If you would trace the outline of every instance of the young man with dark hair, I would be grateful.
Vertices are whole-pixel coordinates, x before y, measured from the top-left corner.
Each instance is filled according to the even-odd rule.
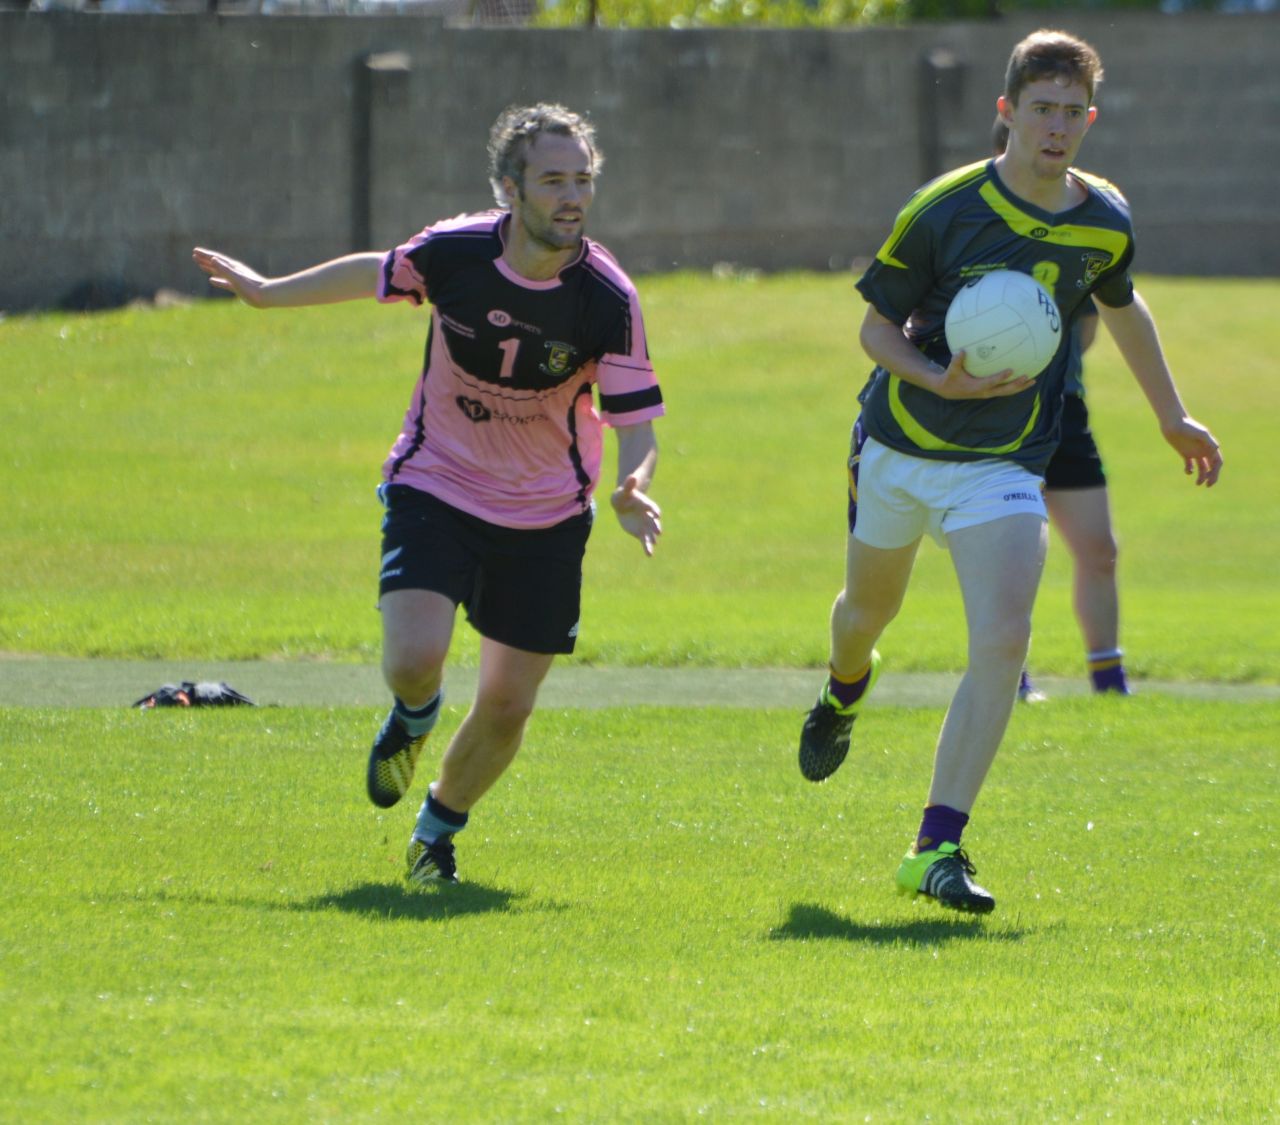
[[[949,548],[960,586],[968,627],[968,662],[938,738],[929,795],[914,843],[898,868],[896,883],[905,893],[927,895],[948,908],[983,913],[995,908],[994,896],[971,880],[975,870],[959,842],[1010,716],[1030,637],[1031,612],[1047,546],[1043,472],[1058,443],[1063,391],[1075,321],[1091,296],[1159,420],[1162,431],[1198,484],[1215,484],[1223,461],[1210,432],[1189,417],[1177,393],[1149,313],[1129,278],[1134,246],[1127,202],[1116,188],[1071,166],[1096,112],[1091,101],[1103,68],[1092,46],[1064,32],[1038,31],[1014,47],[997,108],[1011,135],[1002,156],[953,171],[924,186],[909,200],[858,287],[868,304],[859,340],[876,367],[860,397],[863,411],[854,428],[845,584],[832,609],[830,675],[802,729],[799,754],[803,776],[818,782],[834,773],[848,753],[851,729],[880,670],[875,644],[900,608],[923,533]],[[1050,366],[1035,379],[970,376],[961,353],[949,354],[943,329],[946,308],[965,282],[997,268],[1032,274],[1052,292],[1068,329]]]
[[[562,106],[541,104],[508,108],[495,122],[490,136],[490,176],[499,208],[438,222],[389,252],[352,254],[285,277],[268,279],[215,250],[195,249],[194,259],[215,285],[260,308],[318,304],[364,298],[432,305],[425,359],[399,434],[384,465],[380,607],[383,626],[383,673],[395,701],[374,741],[367,767],[367,790],[374,804],[390,808],[408,792],[424,742],[440,714],[444,669],[459,604],[481,637],[478,687],[472,706],[444,752],[437,779],[430,785],[408,846],[406,876],[412,883],[456,882],[455,840],[471,810],[511,763],[554,655],[573,651],[578,629],[582,561],[592,522],[602,455],[602,417],[617,435],[618,474],[610,502],[621,524],[651,555],[661,530],[659,506],[647,495],[658,455],[651,422],[665,409],[649,356],[636,288],[607,251],[583,235],[601,162],[590,122]]]

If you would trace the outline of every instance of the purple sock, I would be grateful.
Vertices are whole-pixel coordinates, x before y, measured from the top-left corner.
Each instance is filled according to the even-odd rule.
[[[1095,692],[1110,692],[1127,695],[1131,693],[1128,684],[1123,662],[1123,654],[1120,649],[1088,654],[1088,666],[1090,678]]]
[[[1090,672],[1094,692],[1109,692],[1127,695],[1131,693],[1123,666],[1119,665],[1109,668]]]
[[[828,692],[831,697],[837,700],[842,708],[847,708],[860,699],[865,692],[870,679],[871,669],[869,664],[866,673],[856,680],[851,682],[844,681],[837,678],[833,671],[829,676],[828,685]]]
[[[970,818],[967,814],[945,805],[932,805],[925,808],[916,842],[916,851],[920,852],[937,849],[943,843],[959,844],[962,833]]]

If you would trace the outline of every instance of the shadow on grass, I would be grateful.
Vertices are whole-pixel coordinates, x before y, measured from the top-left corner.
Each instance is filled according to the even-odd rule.
[[[792,905],[787,920],[770,931],[770,940],[803,940],[826,939],[880,945],[939,945],[947,942],[968,940],[1015,941],[1022,939],[1022,931],[991,930],[978,918],[961,914],[945,914],[927,920],[859,923],[817,905],[796,903]]]
[[[318,912],[337,910],[371,919],[433,921],[490,913],[511,913],[526,909],[526,894],[472,882],[455,885],[442,884],[434,887],[419,889],[384,883],[363,883],[341,890],[302,899],[227,897],[210,894],[177,893],[166,890],[158,893],[127,896],[130,901],[182,902],[189,904],[289,912]],[[533,909],[558,911],[566,909],[565,905],[539,900]]]
[[[388,884],[364,883],[341,891],[314,897],[295,904],[297,909],[308,910],[336,909],[355,914],[392,920],[441,920],[475,914],[510,912],[516,910],[524,894],[471,882],[454,885],[443,884],[429,888],[417,889]]]

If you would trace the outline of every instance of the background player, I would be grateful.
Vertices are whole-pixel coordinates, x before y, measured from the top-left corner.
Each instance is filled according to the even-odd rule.
[[[1065,377],[1061,440],[1045,470],[1045,501],[1051,522],[1061,533],[1072,556],[1074,609],[1086,647],[1086,665],[1094,692],[1131,695],[1119,642],[1119,601],[1117,579],[1118,546],[1113,527],[1104,467],[1090,428],[1082,376],[1083,356],[1096,339],[1098,321],[1096,305],[1090,298],[1083,303],[1074,325],[1073,361]],[[992,127],[992,151],[997,158],[1005,151],[1009,129],[998,115]],[[1038,702],[1045,698],[1024,669],[1017,694],[1024,702]]]
[[[489,176],[499,208],[437,223],[390,252],[352,254],[282,278],[266,278],[222,253],[196,248],[193,257],[215,285],[260,308],[318,304],[370,297],[433,306],[423,369],[384,469],[381,602],[384,675],[395,701],[369,752],[366,788],[375,804],[389,808],[407,793],[424,743],[439,715],[445,664],[459,604],[482,637],[475,702],[444,752],[437,779],[429,786],[407,850],[407,876],[412,882],[457,881],[453,838],[466,825],[470,810],[512,762],[554,654],[572,652],[577,634],[583,553],[591,528],[602,453],[601,414],[617,433],[619,473],[610,501],[621,524],[651,555],[661,530],[659,507],[647,495],[658,455],[651,420],[663,413],[662,396],[649,358],[639,303],[632,282],[603,247],[583,236],[601,162],[591,123],[563,106],[542,104],[504,110],[490,131]]]

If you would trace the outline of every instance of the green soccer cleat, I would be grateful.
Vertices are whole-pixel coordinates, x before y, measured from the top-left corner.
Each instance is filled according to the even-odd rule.
[[[393,709],[388,715],[376,737],[369,755],[367,773],[367,791],[372,802],[382,808],[392,807],[401,800],[411,785],[417,760],[427,739],[427,733],[414,738],[403,726]]]
[[[879,676],[882,661],[878,652],[872,651],[868,683],[860,698],[848,708],[841,708],[836,700],[829,695],[829,683],[825,684],[817,700],[807,716],[802,730],[799,751],[800,770],[806,779],[816,782],[825,780],[839,768],[848,753],[852,726]]]
[[[439,836],[432,844],[415,837],[411,838],[406,854],[406,880],[412,884],[425,887],[437,882],[458,883],[454,844],[450,834]]]
[[[913,895],[921,894],[932,898],[944,907],[968,913],[989,913],[995,908],[995,899],[990,893],[969,878],[977,872],[966,853],[956,843],[943,843],[938,849],[917,853],[913,845],[902,861],[896,874],[896,882],[901,893]]]

